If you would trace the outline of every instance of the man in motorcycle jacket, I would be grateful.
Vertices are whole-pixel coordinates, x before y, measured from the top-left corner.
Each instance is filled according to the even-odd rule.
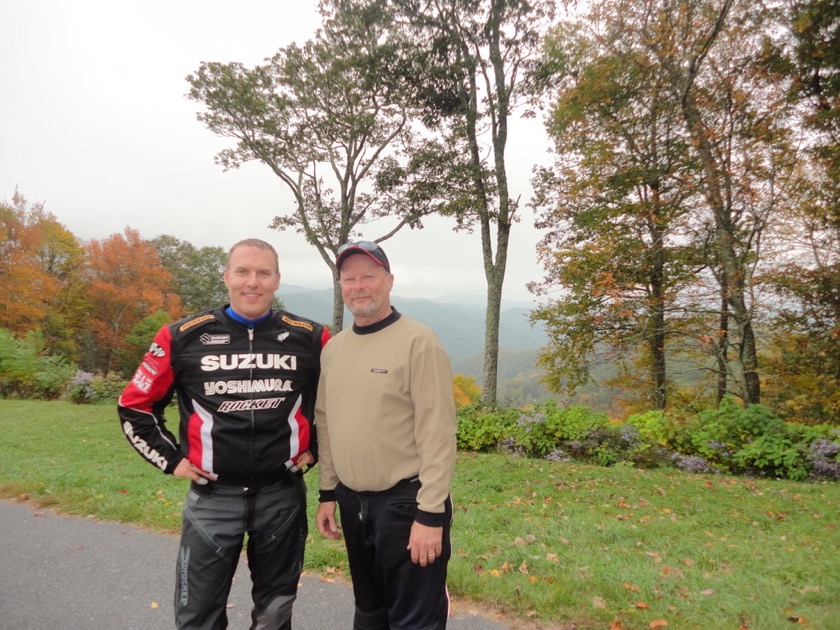
[[[247,559],[253,586],[252,629],[290,630],[291,614],[302,566],[307,527],[303,470],[316,462],[317,452],[313,422],[321,350],[330,337],[328,329],[312,321],[271,308],[280,280],[277,252],[268,242],[249,238],[232,246],[224,276],[231,303],[161,327],[118,403],[118,413],[124,434],[140,455],[163,472],[192,480],[185,504],[176,574],[175,613],[177,628],[213,630],[227,627],[226,603],[246,533]],[[167,426],[164,411],[175,396],[180,419],[177,437]]]

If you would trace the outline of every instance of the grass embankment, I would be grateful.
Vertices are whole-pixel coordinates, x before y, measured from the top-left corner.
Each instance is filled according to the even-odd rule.
[[[797,625],[828,630],[840,628],[840,483],[813,484],[578,465],[512,458],[508,456],[460,454],[453,491],[456,507],[449,584],[457,606],[468,598],[481,601],[521,620],[535,620],[544,627],[623,630],[651,628],[776,630]],[[20,498],[69,513],[131,523],[175,533],[179,528],[184,482],[161,474],[138,457],[123,438],[112,406],[76,406],[63,402],[0,401],[0,497]],[[307,571],[329,575],[347,573],[343,544],[322,539],[312,527],[307,552]],[[314,513],[317,480],[313,470],[309,477],[310,514]]]

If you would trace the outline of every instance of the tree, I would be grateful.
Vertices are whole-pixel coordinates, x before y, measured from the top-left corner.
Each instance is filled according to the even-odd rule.
[[[11,203],[0,203],[0,275],[4,289],[0,299],[0,325],[15,333],[41,330],[45,350],[74,359],[77,352],[75,338],[84,325],[84,305],[80,295],[81,278],[84,267],[84,251],[78,239],[50,213],[45,211],[43,204],[31,204],[16,190]]]
[[[555,145],[555,168],[539,170],[535,180],[535,206],[543,212],[537,226],[548,230],[537,251],[546,271],[544,282],[530,286],[539,295],[561,294],[534,310],[531,320],[545,322],[551,341],[539,359],[553,391],[573,390],[587,381],[596,362],[609,361],[628,366],[620,380],[628,391],[642,392],[646,408],[664,409],[669,382],[666,359],[670,334],[679,332],[681,342],[688,332],[684,326],[689,303],[679,303],[680,288],[691,282],[702,263],[697,247],[693,245],[686,217],[690,212],[694,165],[683,136],[679,111],[650,58],[626,39],[620,14],[603,11],[595,15],[562,23],[556,28],[548,46],[544,80],[552,80],[559,92],[546,127]],[[648,376],[640,385],[631,377],[638,362],[647,367]]]
[[[123,234],[115,234],[104,240],[92,240],[87,246],[89,265],[87,291],[87,298],[91,306],[89,322],[93,337],[85,359],[84,369],[108,373],[113,369],[119,351],[127,350],[126,337],[139,322],[162,309],[173,319],[182,313],[180,301],[173,289],[174,278],[161,264],[155,247],[150,243],[141,239],[138,232],[126,227]]]
[[[5,205],[0,206],[0,275],[4,289],[0,297],[0,326],[16,333],[37,329],[45,318],[51,300],[58,288],[58,281],[47,272],[38,259],[37,253],[41,243],[41,237],[36,221],[32,221],[32,213],[22,196],[16,193],[13,206]]]
[[[395,54],[391,64],[382,68],[409,98],[425,126],[443,138],[441,145],[449,150],[431,160],[450,174],[445,184],[437,186],[438,210],[454,217],[458,228],[479,230],[487,296],[483,379],[483,404],[494,407],[497,401],[500,308],[511,230],[517,218],[518,202],[509,189],[507,159],[508,122],[516,108],[534,96],[534,84],[527,80],[538,50],[544,24],[553,14],[553,4],[547,1],[499,0],[484,3],[477,0],[333,0],[323,3],[334,8],[336,15],[356,16],[385,25]]]
[[[477,403],[481,397],[481,389],[473,376],[465,376],[457,373],[453,378],[453,393],[455,400],[456,407],[460,409],[465,406]]]
[[[293,194],[294,210],[274,218],[273,229],[294,229],[313,245],[334,274],[333,330],[341,330],[343,323],[343,305],[334,262],[337,248],[346,241],[360,237],[361,231],[377,220],[391,218],[393,224],[374,240],[383,241],[405,226],[421,227],[420,219],[427,210],[406,199],[395,203],[393,196],[374,194],[377,183],[386,185],[401,163],[402,149],[412,142],[406,110],[391,87],[382,81],[377,69],[390,54],[374,24],[360,21],[329,25],[301,47],[294,44],[279,50],[269,63],[249,69],[241,64],[202,63],[199,69],[187,78],[191,88],[189,96],[207,108],[197,116],[213,133],[235,139],[237,146],[220,152],[216,161],[226,168],[234,168],[252,159],[265,163]]]
[[[573,379],[585,376],[587,367],[575,363],[607,346],[626,360],[640,359],[649,368],[656,405],[664,404],[666,334],[680,334],[678,347],[714,350],[718,401],[731,392],[751,403],[761,400],[755,321],[761,314],[762,273],[769,264],[766,242],[774,218],[799,187],[799,163],[791,128],[792,119],[784,80],[769,68],[774,46],[769,34],[778,26],[777,13],[767,6],[727,0],[627,0],[589,3],[585,17],[573,26],[586,37],[566,36],[561,55],[545,65],[548,71],[565,63],[568,87],[555,108],[554,131],[569,132],[560,146],[561,181],[547,186],[566,212],[547,217],[558,237],[547,236],[543,253],[553,280],[573,287],[571,304],[561,298],[553,313],[558,331],[573,337],[559,339],[554,357]],[[644,339],[644,353],[632,356]]]
[[[792,40],[788,55],[791,61],[792,95],[809,107],[802,120],[806,128],[812,132],[806,139],[812,150],[812,154],[825,171],[826,177],[819,189],[822,204],[831,218],[836,230],[840,230],[840,31],[837,17],[840,13],[840,0],[795,0],[790,3],[789,30]]]
[[[732,345],[735,349],[733,376],[741,383],[740,394],[747,403],[760,403],[760,384],[754,322],[753,275],[763,232],[784,191],[792,157],[797,155],[787,137],[783,92],[776,77],[766,73],[767,31],[774,26],[774,14],[767,7],[736,0],[709,0],[703,3],[686,0],[651,0],[640,5],[640,23],[651,36],[641,40],[657,60],[675,98],[679,101],[688,138],[703,175],[699,187],[711,216],[710,233],[711,269],[720,287],[721,305],[720,335],[722,352]],[[720,356],[721,373],[730,366],[729,356]],[[731,335],[728,324],[730,316],[736,328]]]
[[[117,372],[124,375],[130,375],[137,367],[150,347],[150,343],[160,328],[171,321],[171,315],[162,309],[137,322],[125,336],[120,348],[115,351],[114,366]]]
[[[157,252],[161,263],[174,278],[174,292],[179,296],[184,312],[195,313],[228,302],[228,293],[222,277],[227,261],[227,254],[223,248],[217,246],[197,248],[192,244],[170,235],[161,235],[151,240]]]
[[[789,2],[787,30],[781,32],[774,68],[790,77],[790,95],[800,107],[801,117],[799,138],[810,160],[804,166],[798,194],[787,207],[779,238],[786,253],[782,263],[767,276],[778,293],[778,312],[772,323],[772,345],[766,353],[772,377],[768,381],[768,400],[784,417],[804,423],[840,422],[840,364],[836,341],[840,338],[840,32],[837,18],[840,8],[839,0],[808,0]]]

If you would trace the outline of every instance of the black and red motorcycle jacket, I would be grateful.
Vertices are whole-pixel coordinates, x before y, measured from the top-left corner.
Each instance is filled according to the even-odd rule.
[[[145,459],[170,475],[184,457],[219,483],[254,485],[279,479],[307,449],[317,458],[317,445],[313,423],[321,350],[330,337],[329,329],[310,320],[277,310],[251,328],[227,315],[225,306],[162,327],[119,400],[118,413],[126,438]],[[167,428],[164,410],[176,394],[180,418],[179,439]]]

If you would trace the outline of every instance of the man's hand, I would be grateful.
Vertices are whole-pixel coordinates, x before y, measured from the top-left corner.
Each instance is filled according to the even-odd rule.
[[[419,564],[423,567],[434,562],[440,556],[442,548],[443,527],[432,527],[421,524],[415,521],[412,525],[410,533],[409,543],[407,548],[410,552],[412,563]]]
[[[305,468],[306,467],[315,463],[315,460],[310,450],[307,450],[300,455],[293,463],[293,464],[290,468],[291,472],[296,472]]]
[[[328,501],[319,503],[316,515],[316,520],[319,531],[325,537],[331,539],[336,539],[340,538],[339,528],[336,521],[335,516],[336,506],[335,502]]]
[[[212,480],[209,475],[189,462],[188,458],[183,458],[177,465],[173,472],[173,476],[187,478],[200,484],[205,484]]]

